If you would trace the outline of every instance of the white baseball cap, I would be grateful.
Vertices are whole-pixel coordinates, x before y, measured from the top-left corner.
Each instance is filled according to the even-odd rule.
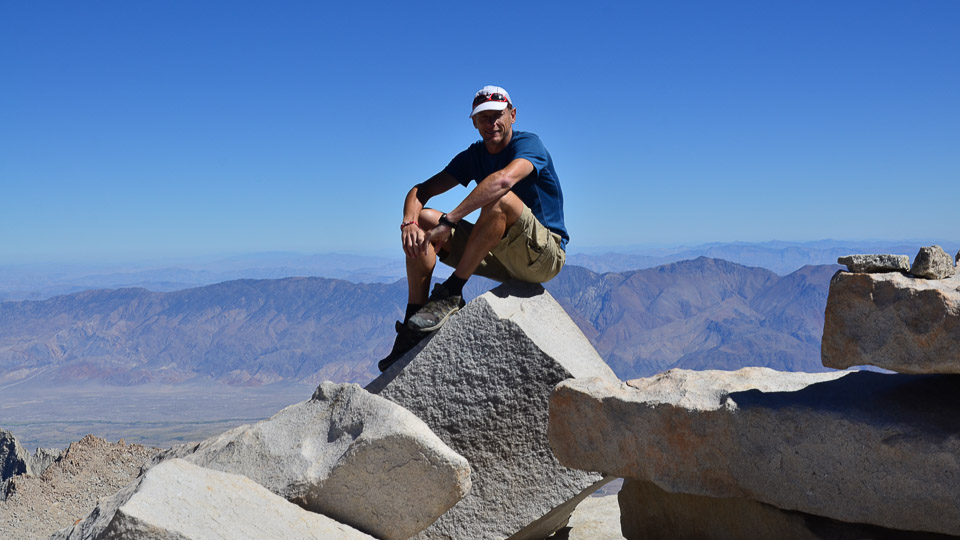
[[[473,107],[470,118],[483,111],[490,110],[497,110],[501,111],[509,105],[513,104],[507,92],[504,88],[497,86],[487,85],[477,92],[473,101]]]

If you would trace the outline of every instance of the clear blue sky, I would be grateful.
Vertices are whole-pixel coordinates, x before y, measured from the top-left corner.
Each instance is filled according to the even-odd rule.
[[[401,200],[410,186],[440,170],[454,154],[478,138],[467,117],[473,93],[485,83],[506,86],[518,107],[517,129],[537,132],[553,155],[564,190],[571,252],[597,246],[768,240],[958,238],[960,224],[960,1],[830,1],[778,2],[208,2],[180,1],[2,2],[0,13],[0,263],[288,250],[308,253],[332,251],[381,252],[398,244]],[[435,204],[450,208],[467,192],[461,190]]]

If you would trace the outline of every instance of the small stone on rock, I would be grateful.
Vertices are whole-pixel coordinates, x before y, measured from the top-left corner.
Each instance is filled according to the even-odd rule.
[[[922,247],[915,258],[913,265],[910,270],[913,275],[929,279],[943,279],[952,276],[955,272],[954,262],[950,260],[949,256],[939,245],[935,245],[927,247]]]

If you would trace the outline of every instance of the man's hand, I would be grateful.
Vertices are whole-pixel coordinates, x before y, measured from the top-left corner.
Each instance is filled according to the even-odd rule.
[[[418,254],[426,254],[428,246],[433,244],[435,253],[439,251],[440,247],[450,238],[451,232],[450,227],[444,224],[440,224],[425,233],[418,246]]]
[[[418,256],[420,251],[420,245],[425,235],[424,231],[419,226],[415,221],[412,224],[408,225],[401,230],[402,247],[407,256],[407,257],[414,258]]]

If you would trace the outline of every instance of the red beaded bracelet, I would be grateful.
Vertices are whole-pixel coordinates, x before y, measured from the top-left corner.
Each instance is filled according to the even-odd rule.
[[[400,229],[402,230],[407,226],[412,225],[416,225],[416,222],[414,221],[411,221],[403,223],[400,225]]]

